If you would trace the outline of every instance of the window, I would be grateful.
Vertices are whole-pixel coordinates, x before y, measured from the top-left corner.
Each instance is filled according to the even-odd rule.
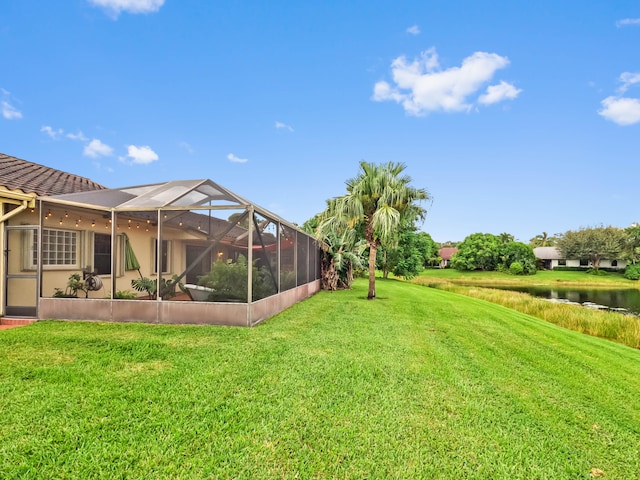
[[[171,269],[170,259],[171,241],[167,240],[162,240],[162,252],[161,261],[162,273],[169,273]],[[154,239],[153,246],[154,257],[153,258],[153,269],[154,273],[157,273],[157,269],[158,261],[157,257],[158,249],[158,243],[157,239]]]
[[[98,273],[107,275],[111,273],[111,237],[110,235],[94,233],[93,271]]]
[[[618,265],[618,261],[616,260],[612,260],[611,263],[611,267],[617,267]]]
[[[558,261],[558,265],[561,266],[566,266],[566,259],[559,259]]]
[[[78,237],[78,232],[74,231],[62,230],[42,229],[42,265],[48,267],[57,267],[78,268],[78,248],[79,244]],[[35,230],[29,230],[27,238],[26,258],[25,267],[28,269],[36,269],[38,262],[38,237]]]
[[[581,259],[580,262],[580,266],[589,266],[589,263],[588,259]]]

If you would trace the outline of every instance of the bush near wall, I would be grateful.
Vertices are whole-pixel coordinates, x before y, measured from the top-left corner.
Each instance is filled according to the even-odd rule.
[[[592,267],[582,266],[557,266],[552,269],[555,271],[588,271],[593,269]],[[610,267],[600,267],[599,270],[608,272],[617,273],[621,272],[624,270]]]
[[[630,280],[640,280],[640,264],[634,264],[626,267],[624,274],[624,277]]]

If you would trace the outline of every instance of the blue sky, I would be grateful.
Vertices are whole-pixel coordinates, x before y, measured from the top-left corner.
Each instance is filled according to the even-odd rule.
[[[551,234],[601,224],[623,227],[640,220],[637,183],[640,176],[640,3],[633,1],[400,1],[246,2],[179,0],[14,0],[0,3],[0,152],[88,177],[107,186],[117,187],[178,179],[210,178],[298,225],[324,209],[326,199],[345,193],[345,180],[357,174],[359,162],[404,162],[415,186],[428,189],[433,198],[423,229],[437,241],[460,240],[473,232],[510,233],[523,242],[544,231]]]

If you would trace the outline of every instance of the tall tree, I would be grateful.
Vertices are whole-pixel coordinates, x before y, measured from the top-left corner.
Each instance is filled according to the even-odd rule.
[[[539,247],[551,246],[555,246],[558,240],[556,236],[551,236],[546,232],[542,232],[542,234],[537,235],[529,240],[529,245],[534,248]]]
[[[458,270],[475,270],[492,271],[496,269],[500,260],[501,247],[503,244],[501,238],[495,235],[482,233],[475,233],[466,237],[458,246],[458,250],[452,258],[451,263],[452,267]]]
[[[624,257],[633,264],[640,263],[640,225],[636,223],[625,229],[627,234],[627,238],[625,248],[625,253]]]
[[[441,242],[438,244],[440,248],[449,247],[455,247],[457,246],[459,242],[448,240],[444,242]]]
[[[568,231],[564,233],[558,241],[558,248],[564,257],[568,258],[590,260],[594,270],[598,270],[602,259],[616,260],[620,258],[624,250],[627,238],[627,233],[622,229],[610,226],[604,227],[597,227],[583,228],[576,231]]]
[[[368,299],[376,298],[375,276],[377,249],[382,245],[394,247],[397,243],[399,227],[406,218],[424,218],[426,211],[418,202],[431,198],[426,190],[410,186],[412,179],[404,173],[406,168],[405,164],[393,162],[379,165],[361,161],[360,170],[356,177],[347,180],[347,193],[329,201],[320,229],[339,229],[341,225],[362,230],[369,249],[369,260],[368,264],[369,276]]]
[[[438,254],[438,247],[429,234],[425,232],[416,232],[416,227],[412,225],[402,228],[397,247],[393,248],[379,247],[378,252],[377,266],[383,273],[385,279],[390,271],[396,276],[408,279],[415,277],[429,264],[434,262]]]
[[[511,265],[514,263],[518,263],[522,268],[522,272],[517,274],[532,275],[537,273],[536,260],[532,247],[520,242],[510,242],[503,245],[500,250],[500,258],[502,262],[502,267],[507,270],[510,270]]]
[[[499,235],[499,237],[500,239],[503,244],[507,244],[515,241],[515,239],[513,235],[506,232],[504,232]]]

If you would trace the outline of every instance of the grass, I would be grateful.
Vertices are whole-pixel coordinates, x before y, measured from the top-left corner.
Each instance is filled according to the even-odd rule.
[[[495,303],[555,324],[568,329],[618,342],[631,347],[640,349],[640,318],[613,312],[589,309],[573,305],[554,303],[524,293],[486,288],[443,283],[434,285],[440,289]],[[418,279],[415,283],[422,284],[423,279]]]
[[[534,276],[513,276],[505,273],[493,272],[465,272],[452,269],[431,269],[423,271],[421,275],[413,280],[414,283],[460,294],[492,302],[541,319],[568,329],[618,342],[633,348],[640,348],[640,318],[632,317],[613,312],[592,310],[572,305],[557,304],[522,293],[482,287],[514,285],[527,286],[537,285],[581,288],[638,288],[638,283],[624,278],[621,274],[613,273],[602,276],[592,276],[583,272],[553,271],[540,271]]]
[[[0,332],[0,392],[4,406],[0,422],[0,478],[200,478],[483,479],[580,479],[603,471],[606,479],[637,479],[640,468],[640,351],[571,331],[494,304],[404,282],[379,280],[376,301],[366,301],[366,282],[356,281],[353,291],[321,292],[253,329],[82,323],[44,322]]]
[[[529,286],[538,285],[561,286],[578,286],[586,288],[594,287],[603,288],[640,288],[640,282],[625,279],[622,273],[606,272],[602,275],[596,276],[577,271],[538,271],[535,275],[525,276],[516,276],[501,272],[463,271],[448,268],[446,269],[428,269],[423,271],[419,277],[423,283],[451,283],[467,285],[514,285]]]

